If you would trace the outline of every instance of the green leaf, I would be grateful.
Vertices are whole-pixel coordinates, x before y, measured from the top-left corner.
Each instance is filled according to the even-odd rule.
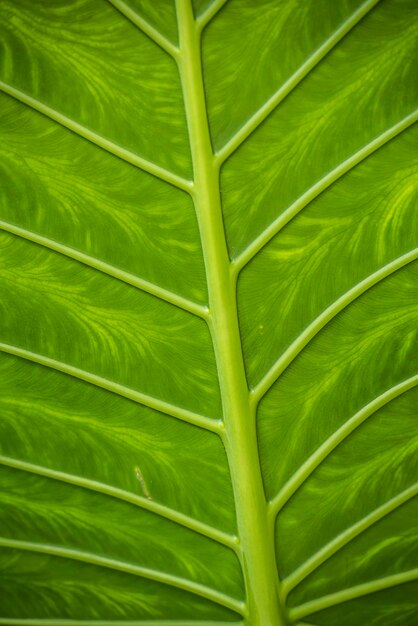
[[[336,626],[410,626],[418,622],[417,264],[418,186],[416,48],[418,7],[415,0],[172,0],[2,0],[0,7],[1,54],[0,59],[0,286],[0,625],[9,626]]]

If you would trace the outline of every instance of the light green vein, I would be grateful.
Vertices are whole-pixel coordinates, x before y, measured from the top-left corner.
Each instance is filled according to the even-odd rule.
[[[51,119],[109,153],[154,176],[159,179],[172,185],[183,191],[190,192],[192,188],[191,182],[156,164],[140,156],[105,138],[38,100],[6,83],[0,80],[0,90],[24,104]]]
[[[364,4],[347,19],[313,54],[309,56],[305,62],[247,121],[240,129],[219,151],[216,156],[219,164],[221,164],[233,154],[238,148],[262,123],[274,110],[295,88],[320,62],[343,38],[347,33],[355,27],[360,21],[380,0],[367,0]]]
[[[279,605],[276,585],[278,577],[274,554],[268,532],[267,504],[265,500],[258,451],[254,416],[251,410],[240,336],[236,302],[236,284],[231,275],[229,258],[223,219],[219,185],[219,173],[214,160],[208,120],[204,83],[204,74],[201,56],[201,31],[196,24],[191,0],[176,0],[181,54],[179,62],[179,69],[183,92],[195,179],[195,185],[193,194],[206,270],[210,313],[209,325],[216,360],[223,410],[225,416],[223,441],[227,456],[234,495],[236,515],[242,555],[242,569],[245,587],[247,591],[247,622],[253,626],[284,626]]]
[[[88,383],[131,400],[139,404],[144,405],[182,421],[218,434],[222,431],[221,420],[212,419],[193,412],[127,387],[123,385],[96,375],[92,373],[71,365],[19,347],[4,343],[0,343],[0,351],[7,353],[61,372]]]
[[[244,626],[244,622],[221,622],[193,620],[145,620],[138,621],[124,620],[95,620],[51,619],[31,619],[7,618],[0,617],[0,625],[11,626],[84,626],[84,624],[87,626]]]
[[[0,546],[12,549],[28,551],[81,562],[87,564],[120,572],[144,578],[189,592],[232,610],[243,615],[244,603],[225,594],[193,581],[174,575],[144,567],[82,551],[53,545],[31,542],[0,537]]]
[[[375,272],[368,276],[345,293],[328,307],[302,332],[282,355],[278,359],[252,391],[252,400],[256,405],[276,381],[283,372],[294,360],[313,338],[339,313],[372,287],[406,265],[412,262],[418,258],[418,248],[417,248],[395,259]]]
[[[290,617],[293,622],[312,614],[335,606],[342,603],[359,598],[400,585],[418,580],[418,569],[414,569],[398,574],[385,577],[343,590],[306,603],[289,610]]]
[[[391,140],[408,128],[418,120],[418,109],[391,127],[364,146],[357,152],[341,163],[327,174],[304,193],[260,234],[244,251],[233,260],[233,267],[236,275],[244,268],[255,255],[297,215],[325,190],[356,166]]]
[[[359,535],[410,500],[418,494],[418,482],[391,499],[351,526],[326,545],[303,564],[283,581],[282,588],[282,593],[285,596],[321,565]]]
[[[367,404],[348,420],[325,441],[303,464],[289,480],[270,503],[270,513],[274,518],[277,514],[294,494],[316,469],[337,447],[344,440],[367,419],[391,401],[414,387],[418,384],[418,375],[415,375],[390,388]]]
[[[131,7],[121,0],[107,0],[113,6],[132,23],[142,32],[146,35],[163,50],[173,58],[177,58],[179,51],[178,47],[176,46],[146,20],[131,8]]]
[[[102,494],[142,508],[207,538],[223,545],[240,555],[239,545],[236,537],[228,534],[168,507],[142,497],[107,484],[75,475],[4,456],[0,456],[0,465],[37,475]]]
[[[227,0],[214,0],[202,14],[198,16],[196,21],[198,29],[203,30],[208,23],[212,20],[225,4],[226,4]]]
[[[32,242],[84,264],[114,278],[148,293],[179,308],[203,319],[207,319],[208,315],[208,308],[198,304],[148,281],[91,256],[46,237],[6,222],[0,220],[0,229]]]

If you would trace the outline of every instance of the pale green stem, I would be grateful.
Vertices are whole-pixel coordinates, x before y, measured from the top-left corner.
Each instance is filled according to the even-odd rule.
[[[254,413],[251,408],[249,392],[245,374],[237,315],[236,286],[231,267],[223,224],[219,184],[219,173],[210,140],[200,56],[200,29],[194,19],[190,0],[177,0],[180,41],[179,67],[182,83],[189,130],[195,177],[193,193],[200,230],[207,275],[209,299],[209,320],[218,367],[225,422],[223,437],[228,457],[234,492],[239,536],[243,559],[243,570],[247,593],[246,626],[284,626],[285,622],[278,596],[278,578],[259,461]]]

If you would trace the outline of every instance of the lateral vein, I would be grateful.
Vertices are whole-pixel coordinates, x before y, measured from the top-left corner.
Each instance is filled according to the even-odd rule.
[[[348,420],[327,439],[323,443],[299,468],[270,503],[270,512],[274,518],[301,486],[311,475],[314,471],[347,437],[370,417],[387,404],[399,396],[413,388],[418,384],[418,374],[417,374],[390,388],[367,404]]]
[[[130,151],[98,134],[38,100],[6,83],[0,80],[0,90],[22,103],[35,110],[97,146],[109,153],[132,165],[181,190],[190,193],[192,188],[192,183],[178,175]]]
[[[290,610],[289,615],[293,622],[304,618],[309,615],[351,600],[360,598],[389,588],[418,580],[418,568],[412,570],[381,578],[334,593],[303,604]]]
[[[413,498],[418,494],[418,483],[415,484],[389,500],[366,516],[361,519],[336,537],[306,561],[283,581],[282,587],[282,591],[285,597],[308,576],[350,542],[372,526],[380,521]]]
[[[0,465],[37,475],[102,494],[133,505],[150,512],[221,544],[235,552],[239,551],[236,537],[232,536],[176,510],[108,484],[38,465],[5,456],[0,456]]]
[[[355,285],[330,305],[302,332],[279,358],[252,391],[252,401],[257,404],[286,369],[317,334],[338,314],[372,287],[406,265],[412,262],[418,258],[418,248],[417,248],[395,259],[367,277],[363,280]]]
[[[347,19],[316,51],[312,53],[297,71],[263,104],[247,121],[240,129],[219,151],[216,156],[220,164],[226,161],[239,147],[262,123],[277,107],[297,86],[320,62],[343,38],[351,30],[355,27],[380,0],[367,0],[364,4]]]
[[[297,215],[310,204],[313,200],[356,166],[391,140],[404,131],[418,120],[418,109],[385,131],[344,161],[318,181],[294,202],[276,219],[241,253],[233,261],[234,272],[239,273],[256,255],[276,235]]]
[[[123,15],[143,33],[146,35],[163,50],[176,60],[179,50],[177,46],[176,46],[167,38],[144,18],[141,16],[122,0],[109,0],[107,1]]]
[[[196,19],[197,27],[202,31],[208,24],[216,15],[227,2],[229,0],[214,0],[202,14]]]
[[[193,425],[217,434],[221,433],[221,420],[212,419],[198,414],[128,387],[79,368],[37,353],[12,345],[4,343],[0,343],[0,351],[6,353],[10,354],[61,372],[105,390],[111,392],[180,420]]]
[[[178,588],[209,600],[220,605],[242,614],[244,606],[243,602],[235,599],[223,593],[196,582],[171,574],[132,564],[122,561],[78,550],[48,544],[17,540],[0,537],[0,546],[8,548],[49,555],[61,558],[73,560],[103,568],[122,572],[128,574],[141,577],[173,587]]]
[[[183,310],[203,319],[207,319],[208,311],[207,307],[198,304],[142,278],[123,270],[92,256],[36,233],[4,221],[0,220],[0,229],[54,251],[62,255],[75,260],[87,266],[95,269],[122,282],[148,293]]]

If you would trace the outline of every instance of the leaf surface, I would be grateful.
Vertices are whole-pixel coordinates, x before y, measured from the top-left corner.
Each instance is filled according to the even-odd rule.
[[[415,0],[321,0],[311,3],[294,0],[160,0],[4,0],[0,5],[0,135],[0,316],[0,625],[247,626],[410,626],[418,620],[417,453],[417,212],[418,186],[416,54],[418,14]]]

